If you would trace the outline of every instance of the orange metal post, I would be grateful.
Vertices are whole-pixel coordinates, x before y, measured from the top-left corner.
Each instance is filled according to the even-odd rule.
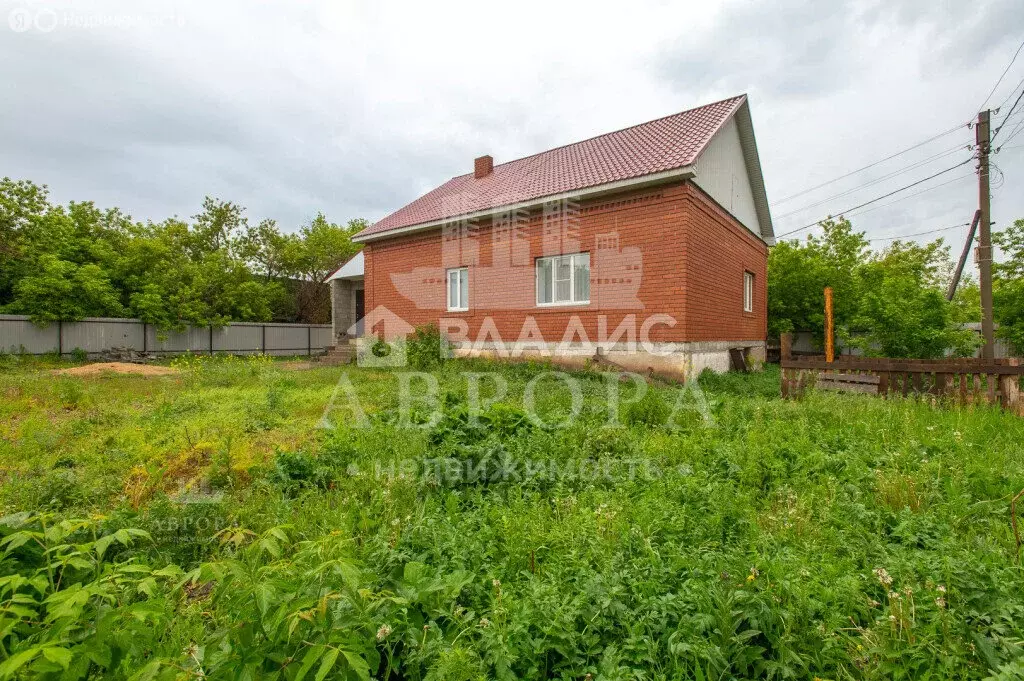
[[[833,291],[831,287],[824,288],[825,302],[825,345],[826,361],[830,363],[834,362],[834,348],[833,303]]]

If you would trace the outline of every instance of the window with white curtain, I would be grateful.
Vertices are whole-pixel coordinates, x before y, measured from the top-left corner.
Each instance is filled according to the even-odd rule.
[[[748,271],[744,271],[743,287],[743,308],[744,312],[753,312],[753,306],[754,274]]]
[[[447,307],[448,311],[467,311],[469,308],[469,291],[468,268],[447,269]]]
[[[538,306],[586,304],[590,299],[590,260],[589,253],[573,254],[539,258],[536,262],[536,302]]]

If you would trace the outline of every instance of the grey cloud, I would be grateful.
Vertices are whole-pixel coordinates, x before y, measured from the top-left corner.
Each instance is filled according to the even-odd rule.
[[[588,5],[565,34],[566,19],[534,20],[536,8],[488,17],[486,5],[475,5],[471,13],[438,12],[405,38],[383,5],[166,1],[152,12],[176,14],[183,22],[151,30],[107,29],[17,33],[6,31],[7,11],[20,3],[38,9],[35,0],[0,1],[0,93],[0,174],[48,183],[57,200],[86,199],[121,207],[141,219],[194,214],[207,193],[245,205],[251,218],[273,217],[285,228],[294,228],[321,210],[334,220],[381,217],[452,176],[469,172],[473,157],[490,152],[498,163],[742,91],[750,92],[768,188],[782,196],[890,153],[896,144],[920,140],[969,115],[994,82],[1024,32],[1020,0],[989,0],[980,4],[923,0],[852,2],[732,2],[721,7],[706,30],[671,3],[636,8],[645,19],[620,29],[627,19]],[[863,215],[863,226],[879,231],[971,210],[972,192],[957,187]],[[1024,209],[1014,183],[1024,169],[1024,153],[1008,150],[997,160],[1008,180],[993,202],[1000,220]],[[62,4],[81,12],[142,12],[141,5],[111,0]],[[906,102],[894,117],[887,113],[902,81],[930,99],[926,105]],[[1019,68],[1009,74],[996,101],[1024,74]],[[600,21],[615,29],[614,40],[600,34]]]
[[[848,80],[853,66],[844,47],[842,35],[856,17],[849,3],[808,3],[797,0],[783,2],[753,3],[735,2],[726,6],[710,31],[699,35],[686,34],[676,41],[664,45],[660,69],[666,80],[688,91],[714,90],[729,92],[756,90],[764,97],[801,97],[818,96],[843,87]]]

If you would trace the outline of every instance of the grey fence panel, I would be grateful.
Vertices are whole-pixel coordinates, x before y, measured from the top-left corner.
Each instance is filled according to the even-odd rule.
[[[325,350],[335,344],[331,326],[327,325],[325,326],[311,326],[312,344],[314,352]]]
[[[13,353],[22,352],[33,354],[41,354],[57,351],[60,344],[59,331],[59,326],[56,322],[43,328],[32,324],[27,317],[19,315],[0,315],[0,351]]]
[[[214,352],[222,352],[234,354],[260,354],[263,350],[263,326],[256,324],[233,324],[214,331]]]
[[[210,327],[188,327],[183,331],[161,331],[151,325],[147,325],[146,334],[146,350],[150,352],[170,354],[178,354],[189,352],[196,354],[210,353]]]
[[[273,355],[292,355],[307,354],[311,348],[309,328],[307,326],[273,325],[267,324],[266,329],[266,354]]]
[[[322,352],[333,343],[330,325],[285,324],[281,323],[234,323],[221,328],[188,327],[183,331],[162,331],[137,319],[89,318],[76,322],[53,323],[45,327],[35,326],[23,315],[0,315],[0,351],[38,355],[62,350],[65,355],[79,348],[92,356],[113,348],[126,348],[158,354],[178,354],[189,352],[199,354],[215,353],[240,354],[305,355]]]
[[[112,348],[126,347],[141,351],[143,347],[143,325],[139,320],[123,319],[88,318],[79,322],[63,322],[62,327],[62,349],[64,353],[80,350],[93,354]]]

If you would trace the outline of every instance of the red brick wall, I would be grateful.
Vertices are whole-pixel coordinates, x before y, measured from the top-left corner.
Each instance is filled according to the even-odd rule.
[[[765,271],[767,248],[691,183],[681,183],[582,202],[575,224],[578,246],[562,245],[555,253],[589,252],[591,256],[591,300],[589,305],[548,308],[535,306],[535,258],[554,253],[545,247],[543,215],[531,213],[518,251],[510,254],[492,241],[493,226],[489,223],[480,226],[473,244],[456,252],[442,250],[441,230],[372,242],[365,247],[366,312],[384,306],[411,324],[438,323],[439,319],[463,319],[468,323],[470,338],[475,339],[486,316],[492,318],[503,341],[518,340],[526,316],[533,316],[546,342],[561,341],[571,317],[577,316],[591,341],[599,340],[599,317],[606,316],[609,334],[629,315],[635,315],[637,331],[647,317],[660,312],[676,318],[676,326],[655,325],[649,337],[655,341],[727,340],[763,339],[766,334]],[[444,268],[458,266],[469,267],[470,299],[469,312],[446,312]],[[619,250],[637,250],[642,271],[611,269],[610,258],[597,253],[597,236],[617,233]],[[742,310],[744,268],[755,273],[754,313],[745,314]],[[412,281],[417,293],[415,302],[398,293],[394,276]],[[631,283],[639,280],[637,296],[631,295]],[[522,267],[495,267],[509,260]],[[417,267],[424,268],[416,275],[408,275]]]
[[[686,339],[694,341],[713,340],[765,339],[767,334],[767,306],[766,283],[767,247],[700,190],[693,185],[686,199],[687,258],[685,263],[688,286],[686,325]],[[752,313],[743,312],[743,277],[745,270],[754,273]]]

